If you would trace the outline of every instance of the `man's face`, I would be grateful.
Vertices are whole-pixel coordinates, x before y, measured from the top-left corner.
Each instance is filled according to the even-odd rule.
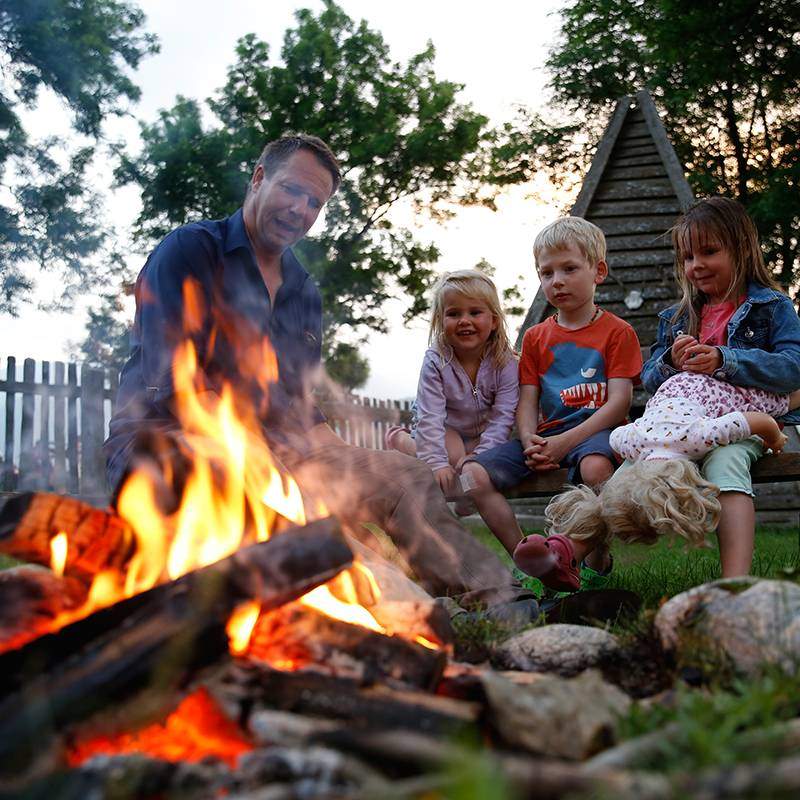
[[[260,164],[256,169],[251,182],[251,191],[244,203],[244,218],[247,232],[256,250],[268,253],[281,253],[304,237],[316,220],[319,213],[333,192],[333,180],[331,175],[312,152],[302,149],[294,153],[270,176],[266,176]]]
[[[570,245],[566,248],[554,250],[544,250],[540,255],[538,261],[538,271],[542,288],[549,303],[560,310],[576,311],[593,302],[596,285],[603,281],[607,273],[606,263],[602,261],[592,265],[576,245]]]

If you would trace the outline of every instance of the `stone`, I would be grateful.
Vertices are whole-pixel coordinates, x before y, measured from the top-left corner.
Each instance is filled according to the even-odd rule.
[[[565,677],[575,675],[588,668],[597,666],[620,650],[620,646],[615,636],[599,628],[579,625],[553,624],[527,630],[500,643],[493,649],[492,662],[504,669],[543,672],[554,672]]]
[[[778,666],[788,671],[795,670],[800,662],[800,586],[792,582],[744,577],[717,580],[692,589],[669,600],[659,611],[655,620],[655,627],[665,650],[674,652],[680,661],[695,666],[711,665],[730,666],[736,673],[751,676],[759,674],[767,665]]]
[[[527,686],[519,686],[498,673],[487,672],[482,679],[488,702],[491,722],[506,744],[538,754],[575,760],[582,760],[612,745],[614,741],[618,716],[626,713],[631,703],[631,699],[616,687],[605,682],[597,670],[587,670],[577,677],[567,679],[551,675],[542,675],[541,679]]]

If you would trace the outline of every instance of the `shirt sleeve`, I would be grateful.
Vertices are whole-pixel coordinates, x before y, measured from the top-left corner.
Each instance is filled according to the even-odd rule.
[[[688,439],[685,445],[693,447],[695,453],[704,454],[715,447],[740,441],[751,436],[751,431],[748,423],[742,412],[735,411],[716,418],[699,418],[690,424],[687,434]]]
[[[525,333],[523,338],[522,349],[519,365],[519,384],[526,385],[540,386],[540,372],[538,363],[536,341],[533,327]]]
[[[609,443],[613,450],[626,460],[635,461],[639,459],[643,450],[643,443],[640,439],[639,430],[635,423],[630,423],[618,427],[612,430],[609,439]]]
[[[418,420],[415,435],[417,457],[426,462],[433,471],[450,466],[445,444],[446,401],[441,367],[436,362],[439,356],[426,355],[420,374],[416,399]]]
[[[499,373],[497,390],[493,404],[489,412],[487,424],[473,453],[483,452],[508,441],[515,419],[516,410],[519,399],[519,377],[517,359],[511,356]]]
[[[607,376],[609,379],[616,378],[626,378],[638,382],[642,369],[641,347],[637,335],[631,326],[625,324],[613,332],[609,342],[606,367]]]

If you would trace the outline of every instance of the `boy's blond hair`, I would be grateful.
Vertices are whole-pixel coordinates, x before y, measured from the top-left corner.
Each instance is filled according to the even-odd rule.
[[[560,250],[565,249],[571,245],[575,245],[585,257],[591,266],[595,266],[599,261],[606,261],[606,241],[602,230],[592,223],[582,217],[568,216],[553,221],[540,231],[536,237],[533,248],[537,271],[541,253],[546,250]]]
[[[429,345],[436,349],[444,358],[449,358],[448,347],[444,339],[444,296],[447,291],[453,291],[472,299],[478,300],[486,305],[497,322],[497,326],[488,339],[484,353],[496,367],[502,368],[514,354],[509,338],[504,314],[495,284],[488,276],[476,269],[465,269],[445,273],[438,279],[433,288],[433,297],[429,338]]]
[[[719,488],[703,478],[694,462],[684,459],[638,461],[611,476],[597,495],[589,486],[582,485],[568,490],[552,499],[545,510],[546,525],[550,533],[563,534],[577,541],[585,541],[596,545],[608,542],[613,536],[627,543],[638,542],[652,544],[662,535],[681,536],[694,546],[703,546],[707,532],[716,528],[721,508],[718,498]]]

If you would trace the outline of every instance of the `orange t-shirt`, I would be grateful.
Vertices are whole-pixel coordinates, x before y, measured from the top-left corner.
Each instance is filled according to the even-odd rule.
[[[520,384],[539,386],[539,432],[554,434],[574,428],[585,420],[607,401],[607,381],[612,378],[626,378],[637,382],[642,368],[641,348],[635,331],[627,322],[606,311],[594,322],[578,330],[563,328],[552,317],[530,328],[524,335],[520,363]]]

